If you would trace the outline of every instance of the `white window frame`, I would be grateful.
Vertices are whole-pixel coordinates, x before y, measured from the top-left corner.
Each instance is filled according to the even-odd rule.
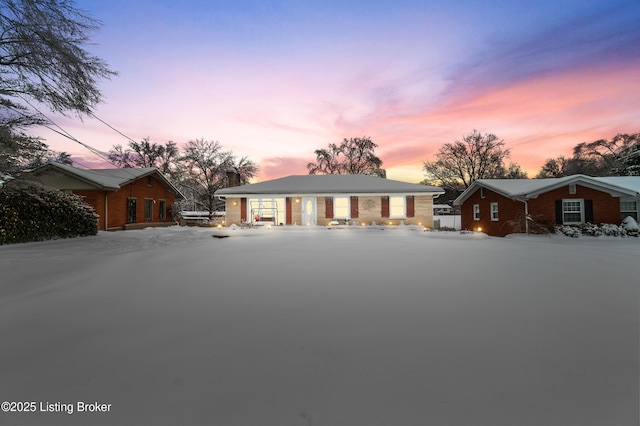
[[[621,219],[623,219],[627,216],[631,216],[636,220],[638,220],[638,213],[640,201],[635,200],[631,199],[620,199],[620,207]],[[633,204],[633,209],[623,208],[623,203]]]
[[[576,224],[580,224],[584,223],[585,217],[584,199],[562,199],[562,223],[567,225]],[[579,214],[580,212],[580,221],[568,221],[564,218],[566,214],[573,214],[578,212],[573,210],[569,211],[565,210],[565,203],[579,203],[580,209]]]
[[[572,195],[577,193],[577,189],[576,184],[570,184],[569,187],[569,194],[571,194]]]
[[[480,220],[480,205],[478,204],[473,204],[473,219],[477,221],[478,220]]]
[[[406,219],[406,196],[389,196],[389,219]],[[395,204],[393,203],[395,199]]]
[[[499,221],[499,215],[498,202],[492,202],[491,204],[490,202],[491,221]]]
[[[480,189],[480,195],[482,199],[486,198],[485,189],[486,188],[482,187]]]
[[[333,196],[333,219],[345,219],[350,217],[350,197],[337,197]],[[344,207],[343,205],[339,206],[338,200],[346,200]]]

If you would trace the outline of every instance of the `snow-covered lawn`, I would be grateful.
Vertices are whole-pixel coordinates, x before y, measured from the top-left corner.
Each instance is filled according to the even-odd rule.
[[[218,230],[174,227],[110,233],[75,239],[0,246],[0,401],[36,401],[36,413],[0,413],[0,424],[446,424],[629,425],[638,423],[640,239],[604,237],[531,237],[489,238],[480,234],[429,233],[407,227],[354,229],[296,228]],[[111,404],[108,412],[77,412],[77,402]],[[51,411],[68,405],[72,403],[73,413]]]

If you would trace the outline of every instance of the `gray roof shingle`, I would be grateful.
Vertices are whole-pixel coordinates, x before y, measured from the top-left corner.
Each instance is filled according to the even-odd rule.
[[[440,194],[444,192],[441,188],[392,180],[366,175],[294,175],[258,183],[222,189],[216,193],[221,196],[233,196],[267,194],[295,195],[312,194],[334,194],[338,193],[351,194],[366,194],[395,193],[418,194]]]

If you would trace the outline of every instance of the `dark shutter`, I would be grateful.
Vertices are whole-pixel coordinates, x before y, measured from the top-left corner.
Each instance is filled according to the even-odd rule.
[[[556,223],[557,224],[563,224],[563,217],[562,204],[562,200],[556,200],[555,203]]]
[[[292,222],[292,201],[291,197],[286,197],[286,224],[291,226]]]
[[[241,221],[246,222],[247,220],[247,202],[246,198],[241,198],[240,208],[241,210],[240,214],[241,216]]]
[[[388,217],[390,216],[389,211],[389,197],[387,196],[381,196],[381,217]]]
[[[350,199],[350,217],[353,218],[358,218],[359,209],[358,202],[358,197],[356,196],[351,196]]]
[[[406,213],[407,217],[414,217],[415,215],[414,196],[406,196]]]
[[[333,218],[333,198],[331,197],[325,197],[325,218]]]
[[[593,208],[593,201],[591,200],[584,200],[585,216],[585,222],[590,223],[594,223]]]

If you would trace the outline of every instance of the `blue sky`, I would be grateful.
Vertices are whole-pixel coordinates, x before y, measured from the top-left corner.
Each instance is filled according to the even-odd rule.
[[[422,161],[431,160],[439,147],[475,130],[497,134],[512,151],[512,159],[534,175],[546,158],[569,154],[574,144],[640,130],[640,2],[635,1],[288,1],[86,1],[76,4],[104,23],[101,31],[93,36],[92,51],[106,60],[120,75],[100,84],[106,101],[95,109],[96,115],[136,141],[146,137],[159,144],[172,140],[180,144],[196,138],[214,139],[241,156],[248,156],[261,166],[260,180],[306,173],[306,164],[314,159],[313,150],[350,137],[371,136],[390,178],[415,182],[422,180]],[[57,124],[82,141],[106,152],[114,144],[126,145],[128,140],[93,118],[53,117]],[[44,129],[39,132],[53,149],[70,151],[83,165],[97,164],[101,160],[82,148]]]

